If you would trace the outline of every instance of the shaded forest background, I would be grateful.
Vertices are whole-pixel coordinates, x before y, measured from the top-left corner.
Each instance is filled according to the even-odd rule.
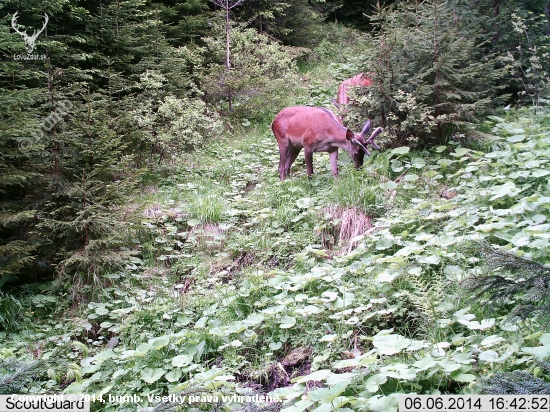
[[[225,11],[207,0],[173,1],[118,0],[106,1],[47,1],[1,1],[0,6],[0,268],[0,285],[28,283],[61,275],[85,287],[97,283],[99,274],[124,262],[134,251],[125,248],[125,207],[120,207],[127,194],[144,189],[152,172],[168,175],[179,154],[193,149],[249,124],[269,124],[277,110],[293,104],[328,105],[336,90],[299,75],[309,66],[330,61],[335,82],[360,72],[369,72],[375,85],[355,96],[356,104],[348,116],[350,124],[368,116],[387,130],[386,146],[405,144],[418,147],[454,139],[466,139],[464,125],[490,113],[495,107],[543,104],[547,85],[548,52],[550,28],[548,2],[504,0],[394,1],[383,4],[376,1],[308,1],[246,0],[230,12],[231,68],[225,66]],[[34,54],[45,56],[45,60],[19,60],[13,56],[26,55],[26,45],[10,25],[16,11],[20,27],[29,33],[41,27],[46,12],[50,22],[37,40]],[[309,93],[296,101],[293,90],[305,85]]]

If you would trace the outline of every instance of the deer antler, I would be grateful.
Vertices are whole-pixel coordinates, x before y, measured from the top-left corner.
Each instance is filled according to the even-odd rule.
[[[381,127],[379,127],[375,130],[374,130],[370,137],[366,140],[366,144],[364,145],[368,145],[369,144],[375,148],[375,149],[380,151],[382,149],[374,142],[374,138],[383,131]]]

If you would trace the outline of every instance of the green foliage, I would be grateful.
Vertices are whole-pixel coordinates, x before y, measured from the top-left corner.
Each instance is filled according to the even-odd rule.
[[[3,357],[0,361],[0,394],[7,394],[22,393],[24,389],[29,382],[36,378],[42,366],[40,361],[36,361],[26,362],[19,360],[14,357]]]
[[[23,318],[23,313],[22,313],[24,309],[21,301],[14,296],[0,291],[0,324],[3,330],[17,330],[20,325],[19,321]]]
[[[261,100],[268,96],[276,90],[280,90],[291,77],[292,71],[292,61],[285,48],[264,35],[258,35],[254,30],[235,26],[231,30],[231,69],[227,69],[224,61],[225,39],[220,30],[216,31],[217,36],[204,38],[206,45],[204,52],[204,60],[208,67],[203,73],[201,81],[203,90],[210,101],[221,104],[230,111],[234,110],[237,117],[249,117],[255,113],[261,114],[266,108],[265,103]],[[270,104],[278,104],[271,97]]]
[[[34,221],[36,213],[35,197],[41,196],[45,180],[40,159],[45,143],[29,138],[35,130],[40,128],[38,118],[40,111],[37,107],[44,102],[37,84],[43,81],[43,76],[36,72],[28,69],[20,62],[1,59],[0,64],[0,73],[19,73],[29,80],[28,85],[10,82],[4,75],[0,82],[0,206],[0,285],[20,278],[27,280],[33,277],[37,261],[37,248],[41,242],[28,231]],[[0,31],[1,41],[0,52],[6,54],[11,47],[15,47],[15,42],[8,40],[9,36],[4,31]]]
[[[356,102],[362,117],[375,118],[398,145],[406,142],[433,142],[434,137],[440,140],[449,136],[453,124],[478,118],[489,109],[498,89],[495,84],[500,73],[495,68],[494,60],[484,53],[475,30],[458,12],[453,2],[435,0],[421,3],[403,2],[396,6],[378,7],[371,20],[377,27],[372,50],[367,55],[369,60],[362,71],[370,74],[375,86],[359,90]]]
[[[550,394],[550,385],[545,380],[531,374],[526,371],[519,370],[507,373],[498,373],[486,381],[483,386],[482,393],[499,395],[502,394],[523,394],[527,395],[534,394]],[[547,374],[550,370],[550,365],[546,362],[537,362],[538,366],[536,369]]]
[[[151,147],[153,152],[159,154],[159,162],[174,158],[180,153],[194,149],[201,146],[208,140],[216,136],[222,126],[217,113],[212,111],[201,99],[181,98],[167,95],[160,101],[151,99],[147,101],[145,105],[134,109],[130,115],[136,123],[142,136],[139,143],[147,147]]]
[[[195,406],[206,411],[214,400],[242,391],[240,382],[259,384],[283,402],[281,407],[319,407],[327,402],[359,411],[363,405],[389,411],[396,411],[395,393],[478,393],[496,372],[535,366],[534,360],[549,357],[548,335],[534,317],[505,319],[511,306],[495,307],[494,318],[484,315],[483,306],[470,302],[459,282],[491,269],[491,262],[481,256],[471,242],[482,238],[493,248],[544,262],[548,253],[532,223],[515,222],[487,232],[491,216],[495,224],[511,215],[497,212],[510,209],[525,196],[533,199],[533,187],[546,199],[548,187],[531,163],[529,173],[516,176],[528,156],[544,163],[547,141],[547,115],[526,113],[491,121],[501,149],[486,153],[465,148],[439,146],[430,152],[414,153],[403,147],[376,155],[361,172],[344,169],[338,181],[320,172],[311,181],[298,177],[279,183],[274,166],[278,157],[274,140],[260,130],[237,142],[217,141],[182,160],[182,170],[142,202],[142,231],[134,245],[144,257],[130,257],[124,270],[101,276],[113,285],[103,289],[105,299],[92,301],[81,312],[73,330],[42,327],[53,338],[41,350],[72,361],[52,364],[49,378],[32,383],[33,392],[51,391],[71,376],[76,378],[63,392],[120,395],[134,393],[142,397],[142,406],[160,405],[156,395],[205,396]],[[348,244],[323,246],[319,226],[329,223],[323,215],[333,202],[355,207],[367,202],[365,181],[383,207],[378,207],[374,227]],[[277,378],[272,365],[289,365],[286,355],[302,348],[310,348],[296,367],[284,366]],[[524,191],[507,191],[505,203],[499,193],[502,179],[524,185]],[[531,219],[530,213],[546,216],[546,212],[532,205],[522,209],[521,218]],[[518,230],[533,236],[516,249],[512,240]],[[27,349],[15,339],[6,340],[17,354]],[[246,402],[222,402],[232,410],[248,407]],[[106,402],[100,407],[107,412],[119,406]],[[321,382],[323,386],[311,391],[312,381]],[[517,135],[520,123],[523,130],[521,143]],[[502,160],[512,156],[515,167]],[[297,175],[305,174],[299,161]],[[55,349],[55,342],[68,342]],[[319,165],[328,160],[318,156]]]
[[[484,249],[484,256],[491,271],[489,274],[481,275],[471,279],[469,287],[471,291],[475,293],[475,298],[488,297],[486,305],[497,305],[514,306],[509,316],[518,316],[524,319],[532,316],[539,315],[543,318],[548,317],[550,313],[550,308],[548,304],[548,294],[547,287],[550,268],[527,259],[521,258],[512,254],[496,250]]]
[[[522,100],[539,106],[549,93],[549,74],[546,68],[550,62],[550,44],[547,36],[540,36],[548,22],[548,16],[541,16],[530,11],[520,10],[509,15],[510,22],[513,27],[511,40],[518,45],[515,50],[507,50],[506,54],[499,55],[499,59],[508,75],[515,79],[515,85],[519,90],[518,94]]]
[[[281,183],[276,175],[277,147],[268,125],[279,108],[296,104],[328,105],[342,79],[368,69],[378,84],[353,97],[363,111],[349,114],[351,125],[372,116],[400,141],[448,137],[453,124],[481,116],[499,91],[493,87],[499,64],[522,80],[529,97],[540,103],[546,92],[544,18],[528,12],[541,11],[542,2],[517,2],[516,18],[507,12],[471,15],[472,2],[406,2],[376,11],[374,38],[334,24],[323,26],[320,19],[338,12],[339,2],[250,2],[231,18],[251,22],[260,34],[243,24],[232,28],[232,70],[223,65],[225,34],[203,0],[173,3],[117,0],[97,3],[49,2],[49,37],[41,36],[36,46],[48,52],[48,61],[14,61],[10,56],[25,44],[9,27],[12,3],[2,5],[0,98],[2,125],[0,129],[0,265],[2,281],[59,275],[55,285],[32,285],[0,294],[1,358],[0,370],[5,390],[32,393],[89,393],[104,398],[92,406],[101,411],[121,410],[120,402],[109,402],[106,395],[139,395],[141,408],[156,410],[176,408],[160,397],[171,394],[200,397],[191,407],[198,410],[329,409],[396,411],[398,393],[479,393],[487,379],[512,370],[527,369],[542,377],[537,361],[550,355],[550,337],[538,317],[521,311],[522,318],[509,316],[518,305],[545,309],[545,290],[535,286],[546,279],[548,263],[548,133],[550,121],[546,110],[512,112],[488,119],[472,136],[486,140],[462,148],[457,141],[417,152],[403,146],[370,156],[363,169],[355,172],[344,154],[341,177],[331,178],[327,156],[315,156],[317,175],[307,180],[301,159],[294,165],[293,178]],[[462,282],[485,274],[502,276],[474,302]],[[265,392],[279,399],[271,405],[222,397]],[[487,258],[474,246],[481,240],[505,260]],[[20,20],[37,23],[42,13],[38,4]],[[302,53],[301,79],[294,74],[294,59]],[[266,33],[278,36],[297,48],[285,48]],[[231,121],[232,137],[227,139],[221,127]],[[527,391],[541,382],[526,379]],[[510,49],[514,64],[502,59]],[[484,302],[498,302],[486,313]],[[505,377],[496,386],[507,389]]]

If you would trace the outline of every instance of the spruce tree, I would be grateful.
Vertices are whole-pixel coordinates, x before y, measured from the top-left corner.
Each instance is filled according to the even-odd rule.
[[[379,7],[371,19],[376,28],[372,54],[368,58],[365,70],[374,79],[374,86],[357,92],[364,95],[356,101],[363,107],[360,117],[376,117],[382,125],[398,142],[411,141],[427,142],[448,137],[452,125],[458,122],[472,121],[488,111],[498,90],[496,82],[499,75],[494,60],[485,54],[479,42],[480,36],[458,12],[459,8],[453,2],[440,0],[431,0],[423,2],[403,2],[394,7]]]

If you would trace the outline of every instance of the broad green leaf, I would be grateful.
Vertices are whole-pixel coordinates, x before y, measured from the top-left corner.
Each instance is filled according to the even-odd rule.
[[[389,396],[377,395],[369,398],[366,405],[369,411],[378,412],[397,412],[398,408],[398,402],[396,397],[391,395]]]
[[[517,189],[514,183],[512,182],[507,182],[502,185],[492,187],[492,193],[494,194],[490,199],[491,201],[505,196],[512,196],[516,193]]]
[[[172,357],[171,364],[175,367],[176,367],[180,368],[189,365],[193,360],[193,355],[178,355],[173,358]]]
[[[112,349],[108,349],[98,353],[98,354],[93,357],[94,361],[104,361],[108,359],[116,358],[117,355],[115,353]]]
[[[412,158],[411,166],[417,169],[423,168],[426,164],[426,162],[421,158],[414,158],[413,160]]]
[[[459,266],[451,265],[447,265],[444,270],[443,272],[446,276],[448,279],[461,280],[463,277],[464,273],[463,269]]]
[[[526,136],[524,135],[515,135],[508,138],[507,139],[508,142],[513,143],[521,142],[525,140]]]
[[[402,350],[406,348],[411,344],[410,340],[400,335],[395,334],[387,335],[379,335],[379,334],[373,337],[373,344],[378,350],[381,355],[392,355],[398,353]]]
[[[491,350],[487,350],[480,353],[478,357],[479,360],[486,363],[491,363],[497,360],[499,356],[500,355],[496,352]]]
[[[337,334],[329,334],[331,335],[326,335],[322,337],[319,341],[322,342],[332,342],[336,340],[338,336]]]
[[[448,359],[444,359],[440,361],[436,361],[437,364],[442,368],[445,373],[450,373],[457,370],[461,368],[461,364],[454,362],[453,362]]]
[[[401,380],[411,380],[416,378],[417,374],[416,369],[411,369],[405,364],[397,363],[399,364],[390,364],[389,366],[380,368],[380,372],[389,377]]]
[[[366,353],[356,358],[342,360],[334,362],[333,367],[337,369],[352,367],[357,367],[371,365],[377,362],[378,358],[378,353]]]
[[[467,327],[472,330],[480,330],[487,329],[491,327],[495,324],[495,320],[494,318],[488,319],[484,319],[480,322],[476,321],[470,321],[465,318],[466,317],[462,317],[456,320],[459,320],[457,321],[463,324]]]
[[[423,371],[431,368],[436,365],[436,361],[431,357],[427,356],[415,362],[413,365],[415,367],[420,371]]]
[[[313,402],[309,400],[301,400],[288,407],[281,410],[281,412],[300,412],[304,411],[312,405],[313,405]]]
[[[321,296],[326,299],[322,299],[328,302],[336,300],[339,296],[337,292],[329,291],[324,291],[321,295]]]
[[[409,153],[410,149],[409,147],[403,146],[404,147],[399,147],[392,150],[390,153],[391,154],[403,155],[404,154]]]
[[[159,350],[164,347],[170,344],[170,340],[169,336],[164,335],[164,336],[159,337],[151,339],[148,342],[150,346],[154,349]]]
[[[261,323],[265,320],[265,316],[264,316],[260,314],[250,314],[246,319],[242,321],[243,324],[249,326],[253,326],[257,325]]]
[[[343,382],[333,386],[329,388],[322,388],[314,390],[308,394],[308,398],[313,401],[316,402],[330,403],[347,388],[348,384],[347,382]]]
[[[295,314],[299,314],[305,317],[322,312],[322,310],[318,307],[314,305],[307,305],[303,307],[303,308],[295,310]]]
[[[207,322],[209,318],[207,316],[203,316],[205,317],[202,317],[195,323],[194,328],[197,329],[201,329],[205,328]]]
[[[156,382],[157,381],[162,377],[163,377],[166,372],[166,370],[165,369],[157,368],[156,369],[150,368],[146,368],[142,370],[141,369],[140,375],[141,373],[141,378],[146,382],[151,384]]]
[[[99,307],[95,309],[95,313],[96,313],[101,316],[105,315],[109,313],[109,310],[107,308],[103,307]]]
[[[83,368],[82,369],[82,373],[85,374],[92,374],[96,372],[100,369],[102,365],[100,364],[90,364]]]
[[[459,382],[468,383],[477,381],[476,380],[476,376],[472,374],[466,374],[461,371],[457,371],[450,374],[451,378],[456,381]]]
[[[357,375],[354,373],[345,373],[339,374],[333,373],[326,378],[326,385],[331,386],[339,384],[344,384],[347,386]]]
[[[323,369],[325,370],[319,370],[311,373],[305,376],[300,376],[295,378],[291,380],[291,382],[296,383],[305,383],[311,381],[320,381],[325,380],[330,374],[334,373],[327,369]]]
[[[174,382],[179,381],[182,375],[182,371],[178,369],[176,369],[169,372],[165,375],[165,379],[169,382]]]
[[[432,265],[436,265],[440,263],[441,259],[437,256],[434,254],[427,255],[423,254],[419,255],[417,255],[416,258],[417,262],[423,264],[421,263]]]
[[[470,150],[472,149],[462,148],[458,148],[452,153],[450,153],[451,156],[458,157],[462,157],[472,151]]]
[[[393,172],[397,173],[401,172],[404,168],[403,164],[401,161],[401,160],[396,159],[391,162],[391,167]]]
[[[296,204],[299,208],[304,209],[305,209],[309,208],[315,204],[316,200],[315,198],[302,198],[297,200]]]
[[[539,341],[542,345],[550,345],[550,333],[542,333],[540,336]]]
[[[285,316],[287,315],[280,317],[280,328],[285,329],[292,328],[296,323],[296,318],[291,316]]]
[[[391,270],[385,270],[385,271],[379,274],[377,278],[378,281],[382,283],[391,282],[400,275],[400,272]]]
[[[384,374],[380,373],[378,373],[374,375],[369,377],[365,383],[365,389],[370,392],[373,393],[377,392],[380,386],[384,384],[387,380],[387,378]]]
[[[521,350],[524,354],[525,353],[532,355],[539,360],[543,360],[548,357],[550,356],[550,345],[543,345],[545,346],[531,347],[522,347]]]
[[[282,346],[282,342],[278,341],[279,342],[270,342],[269,344],[269,348],[273,351],[275,351],[281,348]]]
[[[145,356],[151,349],[151,346],[147,343],[142,343],[137,347],[135,351],[135,355],[141,357]]]
[[[377,250],[383,250],[387,249],[392,246],[393,246],[394,242],[393,239],[389,238],[390,237],[383,236],[377,241],[375,246]]]
[[[486,347],[490,347],[503,341],[504,339],[503,337],[496,335],[492,335],[488,337],[484,339],[483,339],[480,345]]]
[[[262,310],[262,313],[264,313],[268,315],[273,315],[278,313],[284,311],[286,307],[284,305],[280,305],[278,306],[273,306]]]

